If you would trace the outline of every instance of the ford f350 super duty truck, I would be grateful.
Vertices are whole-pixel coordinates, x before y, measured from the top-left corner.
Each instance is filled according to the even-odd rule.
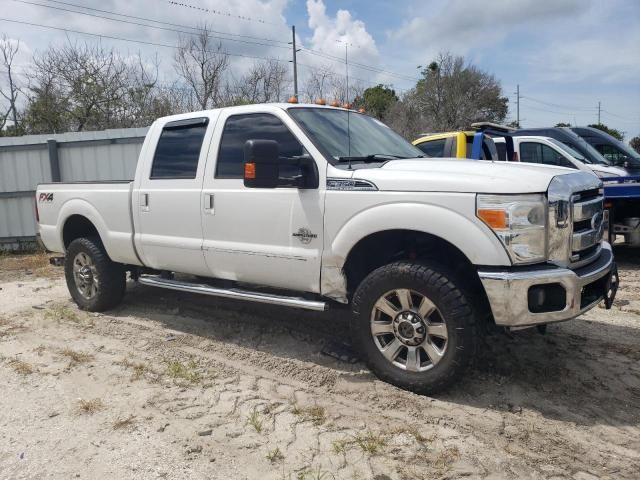
[[[421,152],[376,119],[350,110],[313,105],[267,104],[217,109],[162,118],[154,122],[144,140],[134,181],[39,184],[36,195],[40,239],[50,251],[64,253],[65,278],[72,298],[83,310],[104,311],[123,301],[127,276],[142,284],[188,292],[315,310],[338,304],[352,305],[352,343],[377,376],[401,387],[420,392],[436,392],[461,377],[488,322],[507,328],[538,326],[574,318],[604,300],[610,306],[618,284],[612,249],[602,238],[603,210],[602,183],[594,175],[562,168],[499,162],[425,158]]]

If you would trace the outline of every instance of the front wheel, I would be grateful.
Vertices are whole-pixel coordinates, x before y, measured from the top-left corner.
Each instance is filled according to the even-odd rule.
[[[124,295],[126,287],[126,273],[122,266],[112,261],[108,256],[99,239],[95,238],[79,238],[72,241],[67,250],[65,258],[65,274],[67,286],[72,297],[81,309],[94,312],[101,312],[112,308],[120,303]]]
[[[402,388],[419,393],[432,394],[444,389],[460,378],[474,354],[477,340],[473,310],[469,300],[442,268],[434,267],[422,263],[396,262],[379,268],[366,277],[355,292],[353,303],[354,316],[351,327],[352,339],[356,348],[373,372],[381,379]]]

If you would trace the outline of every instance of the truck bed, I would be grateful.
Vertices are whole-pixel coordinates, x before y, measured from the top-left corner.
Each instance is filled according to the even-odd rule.
[[[84,216],[94,224],[111,259],[117,262],[131,264],[140,264],[133,243],[133,227],[131,209],[131,197],[132,181],[105,181],[98,182],[49,183],[37,185],[36,200],[39,217],[39,231],[41,239],[48,250],[61,253],[65,252],[64,235],[64,227],[72,214]]]

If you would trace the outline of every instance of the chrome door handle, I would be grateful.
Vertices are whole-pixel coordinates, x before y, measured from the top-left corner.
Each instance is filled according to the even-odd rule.
[[[209,193],[205,193],[203,197],[203,207],[206,213],[213,215],[215,211],[214,206],[214,195]]]

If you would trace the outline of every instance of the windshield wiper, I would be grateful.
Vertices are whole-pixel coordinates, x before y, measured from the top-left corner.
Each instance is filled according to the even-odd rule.
[[[338,157],[338,162],[354,162],[361,161],[366,163],[369,162],[373,162],[382,160],[397,159],[404,159],[411,158],[403,156],[390,154],[370,154],[363,156],[342,156]],[[422,156],[419,156],[415,158],[422,158]]]

